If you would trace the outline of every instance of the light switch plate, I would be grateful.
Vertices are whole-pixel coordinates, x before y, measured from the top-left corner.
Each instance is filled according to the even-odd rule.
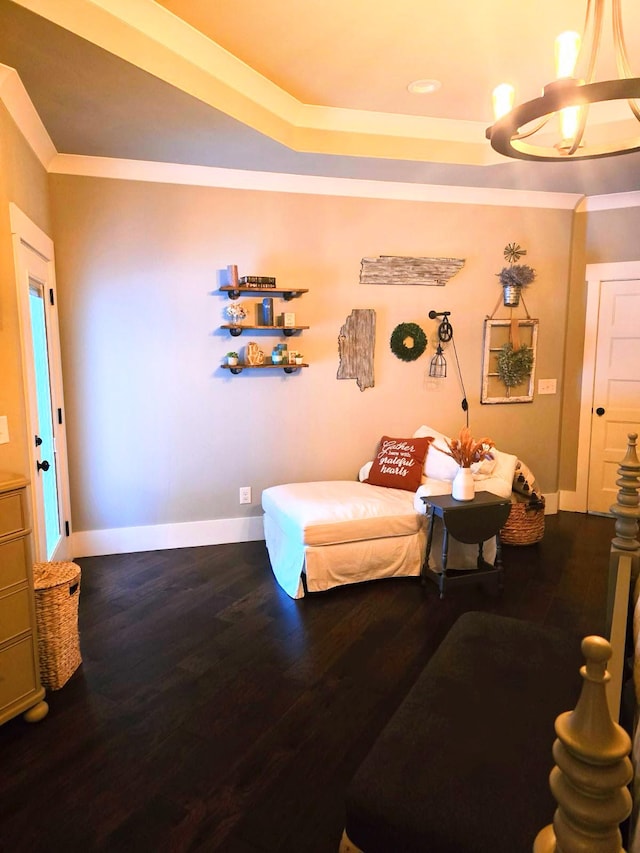
[[[540,379],[538,382],[538,392],[540,395],[547,394],[555,394],[557,390],[557,379]]]
[[[0,416],[0,444],[4,444],[9,443],[8,419],[7,416]]]

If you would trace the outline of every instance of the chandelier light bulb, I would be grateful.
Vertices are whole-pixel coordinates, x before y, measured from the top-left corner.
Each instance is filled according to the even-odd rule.
[[[562,144],[563,146],[567,142],[572,142],[577,134],[580,117],[580,107],[567,107],[563,109],[558,113],[560,125]]]
[[[504,83],[497,86],[493,91],[492,95],[494,116],[495,120],[498,120],[511,111],[515,98],[515,90],[513,86],[509,84]]]
[[[555,41],[555,52],[556,74],[557,79],[570,78],[574,76],[576,66],[580,50],[581,42],[581,37],[577,32],[571,31],[567,31],[558,35]]]

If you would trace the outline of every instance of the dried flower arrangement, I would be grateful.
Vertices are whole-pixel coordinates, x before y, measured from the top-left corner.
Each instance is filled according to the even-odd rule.
[[[243,305],[239,304],[233,304],[226,306],[226,313],[233,323],[237,323],[246,318],[247,316],[247,312]]]
[[[528,265],[524,264],[513,264],[507,267],[503,267],[501,271],[497,275],[502,286],[514,286],[522,288],[526,287],[534,281],[536,277],[536,271]]]
[[[494,459],[491,449],[496,446],[492,439],[485,437],[477,441],[473,437],[469,428],[465,427],[461,430],[459,439],[445,440],[449,450],[444,450],[434,444],[433,447],[440,452],[448,455],[455,460],[460,467],[465,468],[470,468],[472,464],[479,462],[486,459],[490,460]]]
[[[514,287],[525,288],[535,280],[536,272],[533,268],[526,264],[522,264],[518,263],[521,257],[527,254],[526,250],[516,243],[508,243],[504,250],[504,257],[509,263],[509,267],[504,267],[497,275],[503,287]]]

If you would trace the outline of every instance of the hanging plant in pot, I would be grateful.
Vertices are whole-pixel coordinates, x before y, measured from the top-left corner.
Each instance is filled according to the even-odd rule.
[[[442,449],[435,444],[431,445],[437,450],[449,456],[455,460],[460,467],[452,483],[452,497],[458,501],[473,500],[475,493],[475,484],[471,468],[473,464],[494,458],[491,452],[495,445],[492,439],[485,437],[477,441],[473,437],[469,428],[465,427],[461,430],[459,439],[445,440],[448,450]]]
[[[519,305],[521,292],[535,280],[536,272],[530,265],[518,263],[520,257],[526,254],[526,250],[522,249],[518,244],[512,243],[506,246],[504,252],[505,259],[509,261],[509,266],[505,266],[497,275],[503,290],[503,303],[505,307],[515,307]]]
[[[503,303],[505,307],[515,307],[519,305],[522,289],[525,288],[535,280],[536,274],[535,270],[526,264],[514,264],[503,268],[498,275],[500,283],[503,288]]]

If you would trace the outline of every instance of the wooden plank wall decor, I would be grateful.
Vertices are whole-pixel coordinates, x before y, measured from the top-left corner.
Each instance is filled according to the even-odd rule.
[[[340,330],[338,341],[340,361],[337,374],[337,379],[355,379],[361,391],[374,386],[375,311],[371,309],[353,309]]]
[[[464,265],[465,259],[443,258],[423,258],[392,256],[380,256],[376,258],[363,258],[361,262],[360,283],[365,284],[402,285],[443,285],[459,271]]]

